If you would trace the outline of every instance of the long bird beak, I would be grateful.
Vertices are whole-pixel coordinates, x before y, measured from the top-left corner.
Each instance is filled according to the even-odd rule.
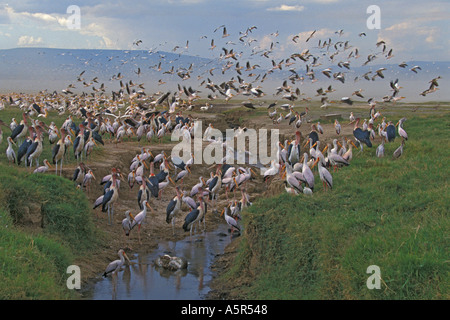
[[[169,181],[175,186],[176,186],[175,182],[169,177]]]
[[[357,147],[352,140],[351,143],[356,149]]]
[[[130,217],[134,222],[135,220],[134,216],[130,213],[129,214]]]
[[[317,158],[312,167],[311,168],[311,169],[315,167],[313,166],[316,166],[318,162],[320,159],[321,158]]]
[[[148,201],[146,204],[147,208],[152,209],[149,204]]]
[[[399,125],[399,121],[398,121],[395,126],[397,127]]]
[[[304,147],[308,146],[307,145],[310,141],[310,139],[307,139],[304,145],[302,146]]]
[[[328,149],[328,145],[326,146],[325,147],[322,151],[322,153],[326,151]]]
[[[342,148],[342,146],[340,142],[338,140],[337,144]]]
[[[149,169],[148,166],[144,160],[143,162],[144,166],[148,169]]]
[[[124,256],[131,265],[132,263],[124,251]]]

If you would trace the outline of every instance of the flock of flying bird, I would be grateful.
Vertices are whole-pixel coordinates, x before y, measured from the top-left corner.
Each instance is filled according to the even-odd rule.
[[[126,211],[121,225],[127,239],[136,226],[140,244],[141,238],[140,230],[149,209],[153,211],[151,199],[161,199],[162,190],[172,183],[175,187],[175,194],[166,206],[166,220],[175,234],[175,221],[181,217],[183,204],[189,208],[189,212],[184,218],[182,228],[192,236],[193,231],[206,228],[206,213],[210,207],[217,212],[217,200],[224,191],[227,202],[221,214],[233,230],[239,230],[240,211],[251,204],[246,184],[256,176],[251,167],[217,164],[206,181],[202,175],[194,186],[187,188],[182,182],[192,173],[193,157],[187,162],[167,155],[164,151],[155,152],[162,139],[176,131],[188,139],[193,138],[194,116],[182,114],[194,110],[194,102],[201,98],[201,91],[179,84],[176,93],[160,92],[150,95],[145,92],[143,84],[135,84],[132,80],[124,82],[122,73],[118,73],[110,79],[120,84],[120,89],[107,96],[104,83],[92,93],[75,94],[72,90],[75,86],[70,84],[62,93],[42,91],[36,95],[14,94],[2,96],[0,110],[6,105],[22,109],[22,120],[12,119],[9,125],[0,119],[0,144],[3,137],[2,126],[11,129],[6,154],[8,161],[31,168],[35,163],[34,173],[44,173],[54,164],[56,174],[62,175],[64,163],[72,153],[77,165],[71,178],[79,189],[88,189],[95,178],[94,172],[86,163],[93,150],[107,138],[118,146],[127,139],[134,137],[141,143],[145,139],[152,147],[144,148],[132,160],[126,178],[119,168],[111,168],[110,174],[102,178],[103,192],[92,206],[108,213],[108,224],[114,223],[114,206],[119,198],[120,183],[126,181],[131,189],[134,184],[140,185],[136,201],[140,211],[134,216],[131,209]],[[392,157],[401,157],[408,136],[403,126],[405,117],[397,122],[398,129],[376,110],[376,102],[372,97],[368,101],[369,116],[360,126],[361,119],[350,114],[350,123],[354,124],[353,139],[341,136],[341,124],[335,119],[336,138],[327,144],[320,139],[323,129],[320,123],[314,123],[306,137],[302,136],[300,129],[309,111],[308,107],[301,113],[294,110],[295,100],[310,101],[294,85],[299,81],[319,81],[314,69],[319,67],[325,59],[334,63],[339,58],[344,58],[336,63],[339,70],[334,73],[330,66],[321,72],[326,78],[345,84],[350,64],[359,57],[359,51],[347,41],[329,39],[318,41],[319,54],[314,55],[309,48],[276,62],[272,55],[278,43],[274,40],[268,48],[253,48],[251,55],[270,59],[271,67],[262,75],[252,73],[262,69],[259,64],[241,61],[243,53],[223,47],[219,61],[224,63],[222,74],[234,69],[236,74],[228,81],[215,85],[209,77],[199,84],[212,92],[207,95],[209,100],[217,99],[217,92],[227,101],[241,94],[249,99],[241,104],[251,110],[264,104],[254,101],[267,95],[256,82],[262,82],[273,72],[290,67],[288,76],[276,90],[274,95],[290,102],[278,106],[277,102],[267,106],[272,123],[288,122],[295,138],[279,144],[277,158],[264,172],[263,181],[267,183],[278,176],[284,181],[286,191],[293,194],[311,194],[315,191],[314,170],[316,165],[325,190],[334,188],[330,167],[335,170],[348,165],[352,159],[352,147],[371,147],[376,135],[382,138],[376,150],[376,157],[384,157],[384,144],[394,142],[397,134],[403,140]],[[381,51],[369,55],[363,65],[367,65],[380,56],[390,59],[393,53],[382,40],[375,45]],[[391,93],[382,98],[382,102],[389,103],[401,99],[399,80],[390,81]],[[327,95],[336,90],[329,84],[326,89],[318,88],[316,96],[320,97],[323,110],[331,103]],[[125,253],[121,248],[119,252],[120,260],[112,262],[107,268],[104,275],[117,272],[124,263]],[[372,81],[385,78],[384,67],[370,72],[356,78]],[[257,41],[249,37],[257,27],[252,27],[240,33],[238,42],[245,46]],[[164,72],[177,74],[183,80],[190,79],[194,68],[192,64],[188,67]],[[46,121],[50,111],[67,118],[60,127]],[[52,149],[52,159],[39,162],[44,146],[45,135]],[[83,72],[77,76],[77,81],[88,87],[99,81],[96,77],[87,83]],[[437,90],[438,77],[430,81],[430,87],[422,92],[423,96]],[[299,62],[306,63],[306,72],[302,75],[293,65]],[[214,31],[222,30],[222,38],[230,37],[224,25]],[[354,98],[342,97],[341,102],[352,105]],[[351,94],[364,99],[360,89]],[[248,82],[242,78],[245,71],[248,77],[256,79]],[[212,110],[208,103],[198,111]],[[310,41],[316,35],[313,31],[304,43]],[[143,44],[141,39],[132,44],[137,47]],[[212,39],[210,50],[215,50],[216,44]],[[413,66],[410,71],[417,73],[419,66]],[[296,44],[301,40],[296,36],[291,40]],[[286,111],[285,115],[277,112],[278,107]],[[343,29],[335,33],[341,38]],[[240,193],[240,199],[236,200],[236,192]],[[161,64],[155,68],[162,72]],[[270,35],[276,39],[278,32]],[[170,170],[175,170],[175,175],[171,176]],[[237,134],[243,128],[235,128]],[[235,195],[229,199],[229,191]],[[398,67],[407,67],[405,62]]]

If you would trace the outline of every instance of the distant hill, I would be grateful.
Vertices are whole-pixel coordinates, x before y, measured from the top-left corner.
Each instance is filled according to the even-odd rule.
[[[112,78],[121,73],[124,83],[130,80],[137,84],[143,84],[148,93],[166,90],[176,91],[178,84],[192,87],[201,91],[205,98],[211,92],[204,87],[200,87],[200,83],[208,78],[217,84],[231,79],[236,80],[238,75],[233,66],[222,74],[223,61],[169,52],[151,52],[147,50],[117,50],[30,48],[0,49],[0,92],[37,92],[44,89],[61,91],[70,84],[75,84],[74,92],[93,92],[92,87],[99,88],[103,82],[108,94],[119,88],[119,81]],[[389,81],[397,79],[402,87],[400,94],[406,97],[405,101],[437,101],[450,100],[450,91],[442,89],[450,87],[450,62],[407,61],[407,68],[401,68],[396,64],[376,64],[376,61],[366,66],[361,66],[364,61],[360,57],[359,60],[352,60],[350,69],[340,68],[335,64],[331,68],[333,72],[341,71],[345,73],[345,83],[330,79],[320,72],[326,67],[320,66],[314,68],[318,81],[313,83],[305,76],[303,82],[289,83],[294,88],[298,87],[306,96],[318,99],[315,95],[318,88],[332,86],[337,90],[329,95],[330,99],[339,99],[343,96],[351,96],[353,91],[361,89],[365,99],[355,98],[356,101],[364,101],[372,97],[378,99],[390,93]],[[287,68],[269,73],[264,83],[254,82],[255,87],[260,84],[268,99],[274,98],[275,89],[292,74]],[[428,88],[430,80],[441,75],[439,90],[425,97],[418,94]],[[375,81],[368,81],[360,77],[365,73],[376,70],[383,67],[387,69],[383,72],[385,79],[375,78]],[[249,82],[254,81],[256,77],[248,77],[249,72],[243,72],[240,77]],[[96,76],[99,83],[94,83],[89,87],[84,87],[83,82],[90,83]],[[262,76],[268,70],[256,69],[251,72]],[[190,70],[190,78],[183,80],[183,71]],[[409,69],[416,65],[421,67],[417,74]],[[77,81],[77,77],[84,70],[83,81]],[[296,70],[300,75],[305,75],[305,70],[301,68]],[[297,65],[304,66],[300,61]],[[179,76],[176,71],[181,71]]]

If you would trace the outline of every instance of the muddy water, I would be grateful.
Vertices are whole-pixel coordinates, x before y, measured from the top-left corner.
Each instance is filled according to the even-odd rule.
[[[83,297],[90,300],[202,300],[210,290],[208,284],[214,275],[210,268],[218,254],[222,254],[225,248],[231,241],[228,225],[221,223],[216,230],[192,236],[176,242],[170,241],[161,242],[156,250],[150,254],[129,256],[133,264],[124,268],[116,278],[108,277],[103,279],[100,274],[97,279],[84,290]],[[188,268],[174,272],[165,270],[154,265],[156,258],[164,253],[173,256],[185,257],[188,261]]]

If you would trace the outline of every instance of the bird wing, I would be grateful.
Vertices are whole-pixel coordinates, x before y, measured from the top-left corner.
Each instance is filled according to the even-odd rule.
[[[114,193],[114,190],[112,189],[110,190],[104,194],[102,204],[102,212],[106,212],[107,210],[106,205],[107,207],[108,202],[111,200]]]
[[[188,213],[189,214],[185,217],[185,221],[183,225],[183,230],[185,231],[189,231],[189,228],[192,223],[195,222],[198,217],[200,212],[199,211],[198,209],[195,209]]]
[[[12,132],[10,137],[14,140],[20,133],[23,130],[24,126],[23,124],[18,124],[20,125],[16,126]]]
[[[171,219],[170,218],[171,214],[176,206],[177,201],[174,197],[169,203],[166,210],[166,222],[169,223]]]

